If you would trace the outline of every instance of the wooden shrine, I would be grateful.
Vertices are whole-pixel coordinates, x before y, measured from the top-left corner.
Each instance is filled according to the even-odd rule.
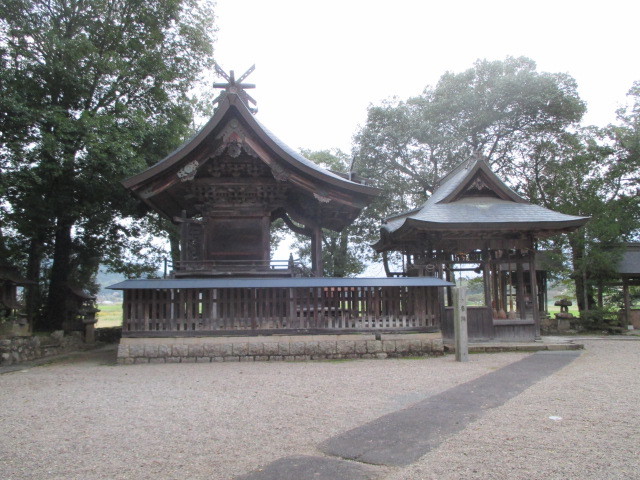
[[[255,103],[245,90],[254,86],[243,82],[252,69],[236,80],[233,71],[228,75],[218,68],[227,83],[215,85],[225,89],[217,100],[217,110],[200,132],[167,157],[145,171],[123,182],[126,187],[153,209],[180,226],[181,238],[180,258],[169,278],[158,280],[127,280],[111,287],[124,291],[123,339],[120,358],[145,357],[144,348],[134,355],[126,348],[149,337],[167,338],[167,346],[187,337],[198,337],[201,344],[208,337],[248,337],[281,335],[373,334],[406,333],[426,334],[439,331],[438,289],[450,284],[441,279],[430,277],[408,279],[322,278],[322,228],[339,231],[350,224],[380,191],[354,174],[340,174],[323,169],[286,145],[256,119],[250,103]],[[299,267],[293,259],[272,260],[270,248],[270,226],[277,219],[282,219],[292,231],[310,236],[312,244],[311,272]],[[385,352],[368,352],[366,347],[349,355],[372,355]],[[432,346],[421,346],[419,336],[413,354]]]
[[[279,217],[295,232],[312,237],[312,271],[314,276],[322,276],[322,228],[339,231],[354,221],[363,208],[378,194],[378,190],[354,175],[339,174],[321,168],[286,145],[258,121],[247,104],[254,100],[244,91],[254,85],[242,83],[253,68],[238,79],[218,69],[228,83],[215,85],[226,89],[217,100],[218,107],[214,115],[201,131],[177,150],[149,169],[123,182],[125,186],[152,208],[181,227],[181,260],[174,267],[174,276],[213,275],[280,275],[291,276],[295,273],[288,260],[272,262],[270,251],[270,225]]]
[[[394,275],[387,263],[387,252],[395,251],[402,253],[404,269],[396,275],[411,276],[433,276],[451,281],[457,271],[474,270],[483,275],[484,301],[482,306],[471,306],[468,311],[469,338],[473,340],[533,340],[540,335],[540,310],[545,309],[544,274],[536,269],[536,240],[546,237],[573,231],[586,223],[589,218],[565,215],[528,202],[506,186],[479,156],[461,164],[441,179],[438,187],[426,203],[419,208],[387,219],[381,229],[381,238],[373,247],[384,255],[387,274]],[[444,338],[451,338],[453,333],[451,300],[445,292],[441,292],[442,330]]]

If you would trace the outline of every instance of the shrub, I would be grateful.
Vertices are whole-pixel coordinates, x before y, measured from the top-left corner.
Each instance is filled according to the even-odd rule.
[[[620,333],[623,329],[617,313],[601,308],[597,308],[587,311],[582,311],[580,314],[580,324],[582,328],[588,331],[595,331],[611,333]]]
[[[95,337],[96,341],[106,343],[116,343],[120,340],[122,333],[122,327],[109,327],[105,328],[97,328],[95,332]]]

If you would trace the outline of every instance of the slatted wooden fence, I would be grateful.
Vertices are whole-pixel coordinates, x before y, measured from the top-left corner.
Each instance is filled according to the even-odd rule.
[[[373,287],[362,287],[219,288],[159,289],[132,289],[124,291],[124,312],[123,335],[139,332],[162,332],[169,333],[184,332],[240,332],[288,330],[320,331],[367,330],[417,330],[439,327],[438,302],[437,288],[422,286],[395,286]]]

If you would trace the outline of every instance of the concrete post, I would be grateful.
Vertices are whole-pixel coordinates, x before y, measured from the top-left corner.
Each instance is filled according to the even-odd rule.
[[[455,352],[456,361],[461,362],[466,362],[469,360],[468,351],[468,335],[467,312],[467,298],[466,287],[452,287],[453,299],[454,326]]]

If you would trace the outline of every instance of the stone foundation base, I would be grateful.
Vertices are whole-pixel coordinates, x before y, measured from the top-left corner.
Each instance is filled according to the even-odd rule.
[[[445,354],[441,333],[414,333],[412,334],[381,334],[377,340],[375,334],[315,335],[302,336],[284,335],[245,337],[194,337],[146,338],[121,338],[118,350],[118,363],[123,364],[146,363],[178,363],[238,361],[299,361],[333,359],[366,359],[414,356],[436,356]]]

